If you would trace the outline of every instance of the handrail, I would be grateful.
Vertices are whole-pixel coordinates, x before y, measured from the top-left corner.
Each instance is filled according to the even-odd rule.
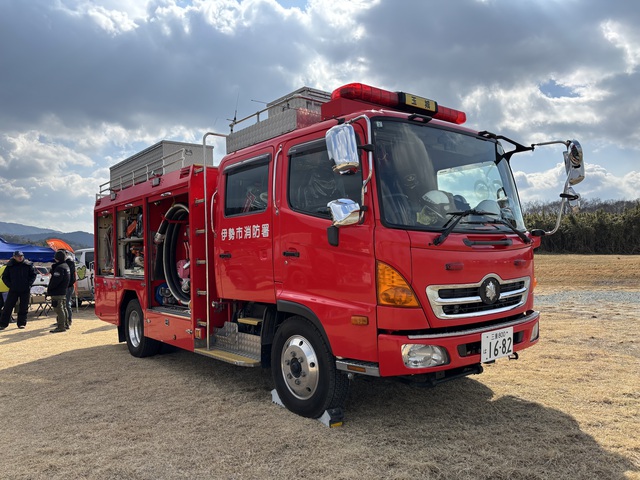
[[[211,332],[210,311],[211,305],[210,292],[209,245],[209,210],[207,203],[209,195],[207,190],[208,184],[207,179],[206,156],[206,140],[208,136],[216,136],[226,138],[226,135],[212,132],[208,132],[204,134],[202,141],[203,151],[204,177],[203,178],[204,186],[203,190],[204,194],[204,209],[205,231],[205,264],[206,302],[207,306],[206,311],[206,322],[207,338],[206,342],[207,350],[211,348],[210,341]],[[212,194],[211,203],[213,204],[214,199]],[[213,157],[212,159],[212,167],[213,165]]]
[[[373,154],[370,149],[367,154],[368,156],[368,174],[367,178],[363,180],[361,191],[361,210],[358,224],[362,224],[364,220],[365,204],[365,195],[367,191],[367,186],[371,180],[373,172]],[[361,119],[365,120],[367,127],[367,141],[372,142],[372,131],[371,122],[370,118],[366,115],[361,115],[350,120],[349,123],[352,124]]]
[[[99,193],[95,195],[97,199],[101,198],[114,191],[120,191],[131,186],[147,181],[152,177],[164,175],[167,167],[180,163],[183,168],[187,156],[191,156],[193,153],[191,149],[185,147],[148,163],[133,170],[125,175],[122,175],[103,184],[99,185]],[[168,159],[180,153],[180,158],[173,161],[164,163]],[[150,164],[161,162],[159,166],[154,170],[150,170]]]

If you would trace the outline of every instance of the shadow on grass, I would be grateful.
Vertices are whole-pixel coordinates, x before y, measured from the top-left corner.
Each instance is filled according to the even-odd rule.
[[[267,371],[237,367],[170,347],[165,353],[141,360],[128,355],[126,344],[115,344],[76,350],[0,371],[0,402],[6,412],[18,405],[28,406],[29,414],[5,415],[3,426],[8,434],[16,433],[4,462],[10,478],[20,478],[19,464],[26,454],[32,467],[51,476],[130,478],[192,478],[199,474],[228,479],[238,466],[221,462],[221,456],[244,465],[237,478],[266,478],[270,468],[277,468],[278,478],[355,478],[359,473],[371,478],[578,479],[596,478],[621,479],[627,471],[639,471],[629,459],[601,447],[593,437],[584,433],[570,414],[511,396],[494,398],[493,392],[475,378],[465,378],[431,389],[421,389],[382,379],[355,380],[346,407],[345,426],[331,430],[315,421],[299,417],[269,402],[271,383]],[[50,457],[65,452],[67,462],[52,474]],[[322,464],[304,463],[306,457]]]

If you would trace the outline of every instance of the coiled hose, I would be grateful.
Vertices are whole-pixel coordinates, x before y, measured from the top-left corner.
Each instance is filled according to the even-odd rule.
[[[179,238],[180,226],[188,220],[189,211],[186,205],[177,203],[170,207],[166,213],[153,241],[157,244],[162,243],[161,253],[158,257],[158,261],[162,261],[162,268],[167,285],[171,293],[177,301],[184,305],[188,305],[190,301],[190,295],[182,291],[180,278],[178,274],[176,258],[176,254]]]

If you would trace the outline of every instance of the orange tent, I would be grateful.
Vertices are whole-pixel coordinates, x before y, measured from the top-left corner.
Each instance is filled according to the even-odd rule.
[[[74,252],[73,248],[67,244],[67,243],[62,240],[58,239],[49,239],[45,241],[49,246],[51,248],[55,251],[60,250],[66,250],[72,252]]]

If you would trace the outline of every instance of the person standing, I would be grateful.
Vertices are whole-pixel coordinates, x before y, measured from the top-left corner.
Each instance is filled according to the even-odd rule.
[[[55,262],[51,265],[51,278],[47,289],[47,293],[51,298],[51,304],[57,316],[57,327],[49,332],[54,333],[64,332],[69,328],[67,316],[66,301],[67,288],[70,280],[70,273],[68,265],[66,263],[66,254],[60,250],[55,253],[54,258]]]
[[[6,329],[10,322],[12,312],[19,299],[20,302],[17,318],[17,325],[19,329],[24,329],[27,323],[27,314],[30,301],[30,289],[35,281],[37,274],[33,263],[25,259],[22,251],[15,251],[12,257],[7,264],[2,275],[2,280],[9,289],[7,295],[2,313],[0,317],[0,330]]]
[[[8,292],[8,288],[4,282],[3,282],[1,277],[4,272],[6,265],[2,264],[4,265],[0,265],[0,318],[1,316],[7,294]]]
[[[72,256],[64,250],[58,250],[64,253],[66,258],[65,262],[69,268],[70,272],[70,278],[66,293],[66,303],[67,323],[70,328],[72,321],[72,310],[73,305],[72,301],[74,296],[75,290],[76,274],[76,270],[75,263]]]

